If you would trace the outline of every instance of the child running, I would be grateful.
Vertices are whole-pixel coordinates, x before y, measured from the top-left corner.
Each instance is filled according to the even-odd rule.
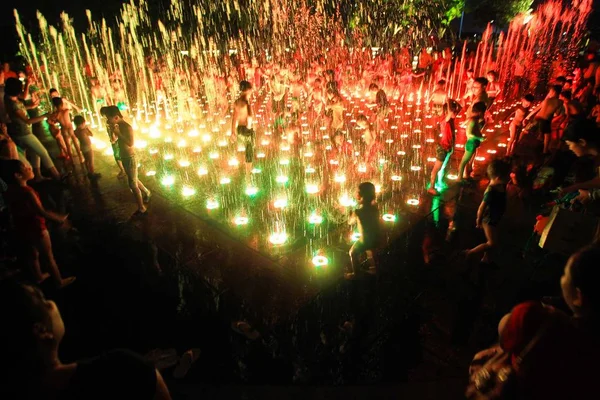
[[[91,140],[90,138],[94,135],[88,127],[86,122],[83,116],[78,115],[74,117],[74,122],[76,127],[75,131],[75,135],[78,139],[80,148],[85,160],[85,165],[88,172],[88,178],[92,180],[99,178],[102,174],[95,173],[94,164],[94,158]]]
[[[446,116],[440,125],[441,137],[436,150],[436,161],[432,170],[430,180],[430,186],[427,193],[437,197],[440,194],[436,187],[436,181],[438,184],[437,186],[442,186],[445,175],[446,167],[450,159],[453,152],[456,136],[455,119],[461,108],[457,102],[450,100],[443,105],[443,111]]]
[[[485,192],[477,213],[476,226],[484,231],[487,241],[471,249],[464,252],[467,257],[483,252],[482,263],[489,263],[489,252],[497,246],[497,227],[504,214],[506,207],[506,187],[510,173],[510,165],[502,160],[494,160],[489,165],[487,171],[490,181],[489,185]]]
[[[343,276],[347,279],[353,279],[360,265],[359,259],[362,254],[375,250],[379,243],[380,237],[380,233],[379,211],[375,202],[376,196],[376,190],[374,185],[370,182],[363,182],[358,186],[357,197],[360,207],[352,212],[348,222],[351,225],[357,224],[358,230],[360,237],[353,245],[349,252],[352,270]],[[371,274],[376,273],[374,265],[367,271]]]
[[[34,178],[32,167],[18,160],[5,160],[2,166],[2,178],[8,186],[6,198],[13,217],[17,239],[17,243],[21,244],[26,254],[26,258],[34,278],[39,284],[51,276],[58,288],[62,288],[74,282],[76,277],[63,278],[54,258],[50,236],[46,226],[46,219],[52,220],[62,225],[67,221],[67,216],[58,214],[45,210],[39,199],[37,192],[26,183]],[[42,273],[40,262],[40,254],[46,259],[50,273]]]

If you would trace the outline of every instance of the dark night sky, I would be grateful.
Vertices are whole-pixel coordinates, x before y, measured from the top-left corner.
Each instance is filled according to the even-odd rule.
[[[109,19],[117,15],[121,5],[127,1],[119,0],[5,0],[1,0],[0,11],[0,60],[13,56],[17,49],[17,42],[14,24],[13,9],[18,8],[22,21],[26,26],[36,24],[35,11],[39,9],[51,24],[57,25],[61,11],[65,9],[74,20],[76,28],[80,30],[85,29],[85,10],[90,9],[97,20],[102,14]],[[600,0],[594,0],[594,7],[596,11],[592,14],[590,26],[594,31],[596,38],[600,38]],[[167,7],[171,0],[147,0],[151,8],[159,9]]]

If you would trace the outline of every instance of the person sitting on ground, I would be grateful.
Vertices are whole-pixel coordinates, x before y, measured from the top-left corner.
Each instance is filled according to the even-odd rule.
[[[456,138],[455,118],[461,110],[460,105],[456,102],[451,100],[443,105],[443,110],[446,115],[445,119],[441,122],[440,127],[441,135],[436,150],[436,161],[432,170],[430,180],[430,186],[427,193],[436,196],[440,195],[436,187],[437,182],[442,187],[445,176],[446,167],[449,162],[453,152]]]
[[[484,115],[486,110],[486,106],[484,102],[479,102],[474,104],[471,108],[469,120],[467,122],[466,132],[467,140],[464,147],[464,153],[459,166],[458,176],[461,181],[465,181],[471,178],[471,165],[477,149],[481,144],[484,139],[482,132],[484,124]]]
[[[375,201],[376,199],[376,190],[374,185],[369,182],[363,182],[358,186],[357,197],[360,208],[354,210],[349,219],[348,223],[352,225],[356,224],[358,227],[359,239],[354,243],[349,252],[351,264],[351,271],[344,274],[346,279],[352,279],[360,266],[359,257],[369,251],[374,251],[379,244],[380,236],[381,232],[379,211]],[[370,268],[369,273],[375,273],[374,268]]]
[[[6,197],[9,209],[13,217],[15,232],[19,242],[22,246],[26,261],[35,280],[40,283],[52,276],[57,287],[62,288],[72,283],[75,277],[63,278],[55,261],[52,246],[50,235],[46,227],[46,218],[62,225],[67,222],[67,216],[48,211],[43,206],[36,191],[26,183],[34,178],[32,168],[18,160],[3,160],[2,165],[2,179],[8,186]],[[48,263],[49,273],[42,273],[40,262],[40,254]]]
[[[466,256],[471,256],[476,254],[483,253],[481,263],[490,263],[489,253],[497,247],[498,235],[497,228],[506,209],[506,186],[510,177],[510,165],[502,160],[494,160],[489,165],[487,171],[490,181],[477,212],[476,223],[476,227],[483,229],[487,241],[465,252]]]
[[[160,373],[151,365],[135,354],[125,350],[114,350],[97,357],[64,364],[59,357],[59,348],[65,333],[65,326],[58,308],[54,302],[45,298],[41,291],[32,286],[10,280],[0,281],[0,317],[4,325],[0,332],[0,356],[2,360],[2,370],[0,374],[0,397],[6,399],[40,400],[45,399],[70,400],[80,399],[93,400],[109,399],[118,400],[140,399],[157,400],[171,400],[170,394]]]
[[[598,339],[600,332],[600,270],[597,265],[600,261],[600,248],[594,245],[582,249],[573,254],[566,263],[560,282],[563,298],[573,314],[572,317],[552,307],[533,301],[520,304],[513,308],[510,314],[503,317],[498,326],[499,344],[480,352],[475,356],[470,369],[472,381],[484,380],[492,368],[492,362],[480,367],[493,358],[499,360],[503,353],[509,356],[504,363],[497,364],[499,368],[509,367],[515,371],[516,377],[515,385],[507,386],[512,392],[504,393],[502,398],[551,399],[578,399],[589,398],[597,389],[598,358],[600,354],[600,343]],[[474,394],[474,385],[470,385],[467,397]]]
[[[138,210],[134,214],[134,216],[143,216],[147,214],[147,210],[145,204],[149,202],[152,193],[146,188],[138,178],[138,168],[134,148],[134,134],[132,126],[124,121],[119,109],[115,106],[109,106],[105,113],[108,122],[111,126],[111,131],[113,135],[111,142],[117,142],[119,149],[119,155],[128,179],[128,184],[134,196]]]
[[[101,176],[99,173],[95,173],[94,162],[94,156],[90,137],[94,136],[93,134],[87,125],[87,123],[84,117],[80,115],[74,117],[75,128],[76,127],[74,134],[79,142],[79,145],[85,161],[85,165],[88,172],[88,177],[91,179],[95,179]]]

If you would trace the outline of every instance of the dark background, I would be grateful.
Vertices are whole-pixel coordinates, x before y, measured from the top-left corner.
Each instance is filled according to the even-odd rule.
[[[2,0],[0,7],[0,60],[4,60],[15,55],[18,49],[16,30],[15,32],[13,9],[18,9],[22,22],[30,32],[35,32],[37,25],[36,10],[40,10],[51,25],[58,26],[60,12],[64,9],[74,21],[75,28],[80,32],[87,30],[87,19],[85,15],[85,9],[91,10],[93,18],[97,21],[102,16],[106,17],[109,22],[118,15],[122,4],[128,2],[123,0]],[[594,11],[590,19],[588,28],[591,30],[593,38],[600,39],[600,0],[594,0]],[[170,5],[170,0],[147,0],[151,11],[155,15],[160,15]],[[482,30],[473,20],[474,19],[468,16],[463,27],[463,33],[478,32]],[[538,0],[534,3],[534,7],[539,3],[544,0]]]

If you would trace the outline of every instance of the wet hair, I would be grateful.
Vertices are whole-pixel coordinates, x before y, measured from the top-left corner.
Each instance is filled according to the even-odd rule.
[[[28,396],[23,396],[23,391],[37,390],[32,388],[27,388],[27,383],[31,383],[31,379],[41,374],[43,370],[43,362],[38,352],[37,338],[33,328],[35,324],[40,323],[50,327],[51,323],[49,315],[45,308],[43,296],[39,290],[31,286],[24,285],[12,279],[8,279],[0,282],[0,318],[3,323],[3,327],[0,331],[0,356],[4,364],[11,368],[3,368],[2,376],[3,382],[2,393],[8,392],[19,391],[21,396],[29,398]]]
[[[54,97],[53,99],[52,97],[52,102],[53,106],[57,108],[61,106],[63,103],[63,101],[61,97]]]
[[[22,168],[23,164],[20,160],[3,160],[1,166],[0,176],[6,184],[19,184],[14,174],[21,173]]]
[[[569,90],[563,90],[565,91],[561,91],[560,95],[566,99],[569,100],[573,99],[572,98],[572,92]]]
[[[470,70],[469,68],[466,72],[474,73],[474,70],[470,68]]]
[[[490,179],[499,178],[504,180],[508,180],[511,170],[511,165],[503,160],[497,159],[490,162],[487,169],[487,174]]]
[[[553,90],[558,96],[561,93],[562,89],[563,88],[559,85],[551,85],[549,89],[549,90]]]
[[[489,82],[487,78],[483,77],[478,77],[474,79],[474,82],[476,82],[480,84],[483,88],[487,87],[487,86]]]
[[[243,80],[239,83],[239,88],[240,92],[244,92],[248,90],[252,89],[252,85],[249,81]]]
[[[495,78],[493,79],[497,79],[498,77],[498,73],[496,71],[492,70],[487,72],[487,75],[489,75],[493,77]]]
[[[446,80],[442,79],[440,80],[436,83],[436,84],[440,86],[444,86],[446,84]]]
[[[343,138],[345,137],[344,133],[340,130],[336,130],[333,134],[331,138],[332,142],[335,144],[335,140],[336,138],[341,136]]]
[[[325,71],[325,76],[328,76],[332,78],[332,80],[335,76],[335,71],[331,69],[329,69]]]
[[[368,123],[368,119],[364,114],[360,114],[360,116],[359,114],[356,120],[358,122],[364,122]]]
[[[370,92],[371,91],[378,90],[379,88],[377,84],[375,83],[371,83],[369,87]]]
[[[325,92],[328,94],[333,94],[335,96],[339,96],[339,94],[337,90],[333,87],[328,87],[327,91]]]
[[[100,115],[106,117],[106,113],[109,107],[110,106],[105,106],[101,107],[99,111]]]
[[[524,99],[532,103],[535,99],[535,96],[534,98],[533,94],[528,93],[523,96],[523,100]]]
[[[52,95],[54,93],[58,93],[58,90],[54,88],[51,88],[48,93],[50,94],[48,95]]]
[[[596,245],[584,247],[572,255],[572,262],[570,268],[570,272],[573,286],[579,289],[590,309],[596,314],[600,312],[600,269],[598,265],[600,261],[600,247]]]
[[[484,114],[487,108],[485,103],[483,102],[478,102],[472,105],[472,111],[480,114]]]
[[[73,119],[73,123],[74,122],[76,126],[79,126],[86,122],[84,117],[80,115],[76,115]]]
[[[107,107],[104,113],[105,117],[110,118],[116,117],[117,116],[121,118],[122,118],[122,115],[118,107],[113,105]]]
[[[567,82],[567,81],[566,77],[562,76],[560,76],[555,79],[556,82],[565,85],[563,84]]]
[[[443,104],[443,111],[444,113],[448,113],[450,111],[456,114],[460,113],[462,107],[459,103],[454,100],[449,100]]]
[[[358,189],[359,195],[364,199],[367,204],[370,203],[375,200],[376,196],[376,189],[374,185],[370,182],[364,182],[359,184]]]
[[[314,81],[314,83],[318,83],[321,84],[322,82],[323,81],[319,78],[316,78]]]
[[[10,96],[16,96],[20,95],[23,91],[23,84],[19,79],[15,78],[9,78],[5,80],[5,95]]]

